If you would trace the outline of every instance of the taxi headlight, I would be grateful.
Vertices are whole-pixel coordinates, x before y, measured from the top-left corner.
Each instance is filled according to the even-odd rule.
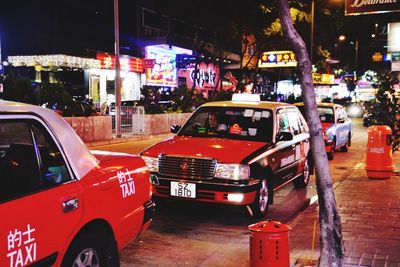
[[[158,161],[159,163],[158,157],[152,157],[142,156],[142,157],[150,171],[151,172],[158,172],[159,168],[158,167]]]
[[[240,164],[226,164],[220,163],[222,164],[217,164],[215,169],[214,176],[214,177],[219,178],[225,179],[240,180],[248,180],[250,177],[250,169],[248,165]]]

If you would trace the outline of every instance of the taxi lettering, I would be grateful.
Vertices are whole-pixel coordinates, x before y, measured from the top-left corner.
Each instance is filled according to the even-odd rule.
[[[281,161],[281,167],[285,166],[294,162],[295,158],[295,157],[296,156],[292,155],[285,158],[282,158]]]
[[[129,172],[127,168],[126,171],[126,172],[119,171],[117,172],[117,176],[119,181],[122,194],[122,197],[125,198],[135,194],[135,186],[134,181]]]
[[[37,231],[28,224],[24,232],[18,229],[14,229],[14,231],[10,231],[7,238],[8,250],[7,256],[9,259],[9,267],[25,266],[36,261],[36,257],[37,245],[33,236],[33,232]]]

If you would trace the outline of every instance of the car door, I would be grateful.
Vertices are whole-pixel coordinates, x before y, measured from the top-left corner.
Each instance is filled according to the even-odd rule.
[[[348,137],[350,130],[349,124],[349,120],[345,111],[344,108],[340,107],[336,107],[335,111],[336,115],[336,129],[337,147],[341,147],[345,145],[347,142]]]
[[[30,116],[26,117],[20,116],[0,116],[0,215],[2,219],[0,230],[0,262],[5,266],[26,266],[38,261],[43,261],[44,265],[48,266],[54,262],[61,249],[71,237],[71,231],[78,223],[82,215],[80,185],[73,178],[67,162],[63,156],[62,151],[42,123]]]
[[[296,145],[295,140],[283,141],[277,141],[276,139],[274,151],[271,156],[272,168],[274,172],[273,179],[272,183],[274,188],[278,187],[285,183],[293,177],[295,170],[296,163],[295,160],[295,153]],[[292,133],[289,120],[288,115],[285,108],[277,109],[276,118],[276,134],[275,139],[282,132]]]
[[[301,173],[303,164],[307,155],[309,147],[309,136],[306,130],[304,123],[301,119],[301,114],[297,108],[288,108],[287,111],[289,122],[291,126],[293,135],[295,158],[294,163],[296,164],[292,167],[294,168],[293,175],[296,176]]]

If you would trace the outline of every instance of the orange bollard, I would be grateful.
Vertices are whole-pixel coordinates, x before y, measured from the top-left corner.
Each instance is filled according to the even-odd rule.
[[[393,173],[393,159],[391,142],[392,136],[392,132],[390,127],[383,125],[375,125],[368,128],[368,140],[366,152],[366,160],[365,169],[369,178],[381,179],[390,178]]]
[[[269,266],[274,267],[286,267],[290,265],[288,232],[291,228],[288,226],[277,221],[267,220],[247,226],[251,233],[250,238],[250,267],[267,267]]]

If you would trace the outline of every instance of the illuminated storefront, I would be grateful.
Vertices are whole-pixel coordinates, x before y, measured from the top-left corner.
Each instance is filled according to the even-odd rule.
[[[89,80],[89,96],[95,104],[99,104],[115,102],[115,89],[114,85],[115,75],[115,57],[116,56],[104,53],[97,53],[96,56],[100,63],[100,68],[96,70],[91,70]],[[120,63],[121,69],[120,73],[121,79],[121,100],[139,100],[144,77],[143,71],[144,72],[142,59],[126,56],[120,56]]]
[[[219,83],[220,79],[219,78],[220,72],[218,64],[212,63],[201,62],[197,67],[197,76],[195,73],[195,64],[191,63],[184,68],[178,70],[178,77],[181,83],[184,83],[188,89],[192,89],[195,84],[195,89],[202,93],[206,99],[210,95],[210,91],[212,92],[218,88],[219,88]]]

